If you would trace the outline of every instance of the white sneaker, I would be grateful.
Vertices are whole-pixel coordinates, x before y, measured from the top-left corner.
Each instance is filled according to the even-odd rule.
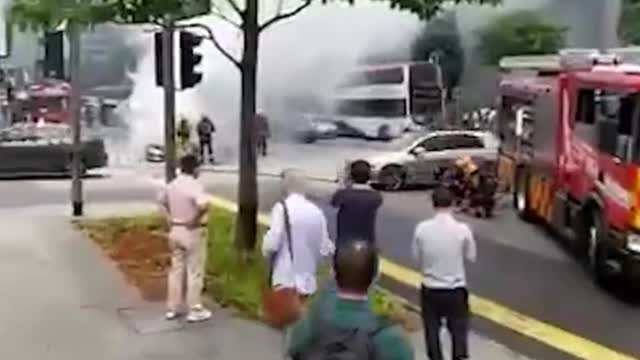
[[[202,307],[198,307],[191,309],[191,310],[186,318],[187,322],[200,322],[208,320],[212,317],[212,312]]]
[[[169,321],[176,320],[180,315],[178,312],[174,311],[167,311],[165,314],[165,319]]]

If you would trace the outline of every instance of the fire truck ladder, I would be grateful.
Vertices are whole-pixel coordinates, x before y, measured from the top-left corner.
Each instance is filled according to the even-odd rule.
[[[557,54],[545,55],[534,55],[510,56],[502,58],[499,64],[501,72],[507,74],[521,73],[554,74],[564,71],[588,71],[600,69],[610,69],[623,64],[626,70],[640,70],[640,47],[627,47],[623,48],[614,48],[603,51],[596,49],[570,48],[560,50]]]

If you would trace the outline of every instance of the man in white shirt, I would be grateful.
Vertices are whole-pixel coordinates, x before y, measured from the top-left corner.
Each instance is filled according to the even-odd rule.
[[[452,194],[446,188],[437,188],[431,196],[436,213],[431,219],[421,222],[416,226],[412,245],[414,257],[418,260],[423,277],[421,292],[421,304],[427,353],[430,360],[443,360],[439,335],[443,319],[446,320],[447,327],[452,339],[452,360],[468,359],[468,334],[469,318],[468,295],[465,270],[465,260],[476,261],[476,245],[471,231],[468,225],[458,221],[453,217],[451,208],[453,200]]]
[[[265,235],[262,244],[262,252],[265,257],[273,260],[273,270],[271,282],[273,287],[285,287],[295,289],[302,298],[306,298],[316,292],[317,288],[316,276],[321,257],[331,255],[334,250],[334,243],[329,239],[326,217],[320,208],[306,198],[304,177],[299,171],[289,170],[283,173],[283,187],[285,199],[274,206],[271,212],[270,221],[270,229]],[[285,204],[289,217],[291,239],[292,257],[286,244],[287,234],[284,208],[283,203]]]
[[[181,160],[181,173],[162,190],[158,199],[170,225],[169,242],[172,250],[171,267],[168,279],[168,294],[166,319],[171,320],[178,318],[184,293],[183,282],[186,272],[186,298],[189,309],[187,321],[194,322],[207,320],[212,316],[211,312],[203,307],[201,300],[203,285],[207,243],[201,231],[204,225],[201,221],[208,211],[209,199],[202,184],[197,180],[198,160],[194,155],[186,155]]]

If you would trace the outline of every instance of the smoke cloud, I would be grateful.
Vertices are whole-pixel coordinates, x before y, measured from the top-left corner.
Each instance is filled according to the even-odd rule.
[[[373,53],[393,52],[409,60],[412,44],[422,27],[417,17],[408,13],[391,10],[385,2],[363,2],[355,6],[339,3],[312,6],[297,16],[268,28],[261,36],[259,55],[258,96],[258,107],[266,111],[274,122],[287,122],[282,128],[292,128],[303,119],[291,113],[297,111],[322,111],[337,81],[363,58]],[[216,50],[212,44],[207,42],[200,48],[204,56],[202,67],[205,79],[197,88],[179,92],[177,96],[177,113],[186,115],[195,123],[201,114],[208,114],[219,129],[216,144],[219,155],[231,160],[237,143],[240,98],[239,73],[235,67]],[[132,151],[140,151],[148,142],[161,142],[163,131],[163,98],[161,89],[155,86],[152,34],[137,33],[138,43],[145,46],[144,54],[138,63],[138,71],[130,75],[135,85],[127,107],[120,110],[130,123]],[[210,16],[197,20],[210,25],[221,42],[235,57],[240,53],[242,37],[237,29],[215,17]],[[272,14],[274,9],[266,8],[264,13]]]

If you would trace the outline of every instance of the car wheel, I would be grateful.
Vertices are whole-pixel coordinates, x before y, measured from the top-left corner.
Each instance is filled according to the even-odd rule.
[[[514,189],[513,196],[513,203],[517,213],[520,218],[526,221],[531,221],[533,217],[531,212],[529,198],[528,199],[529,187],[529,179],[528,174],[523,170],[519,170],[516,175],[516,185]]]
[[[73,175],[73,156],[69,156],[69,158],[65,166],[64,172],[71,176]],[[80,160],[80,175],[82,176],[86,175],[87,170],[84,161]]]
[[[404,187],[406,178],[406,172],[399,166],[387,166],[381,170],[379,177],[379,181],[381,186],[384,190],[390,191],[394,191],[402,189]]]
[[[606,227],[599,210],[590,210],[589,219],[585,234],[587,237],[586,241],[587,249],[587,262],[589,270],[597,284],[603,287],[607,287],[612,279],[612,275],[607,266],[607,262],[609,259],[606,243],[608,234],[607,235]]]

